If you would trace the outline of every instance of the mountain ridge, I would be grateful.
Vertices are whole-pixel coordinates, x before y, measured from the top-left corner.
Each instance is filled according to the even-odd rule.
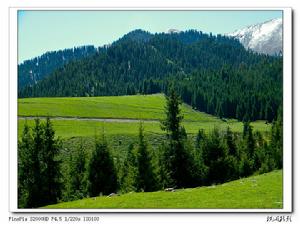
[[[282,18],[275,18],[270,20],[260,23],[248,26],[244,28],[240,29],[228,34],[227,35],[235,38],[239,40],[243,45],[246,49],[250,49],[256,52],[271,55],[282,55]]]

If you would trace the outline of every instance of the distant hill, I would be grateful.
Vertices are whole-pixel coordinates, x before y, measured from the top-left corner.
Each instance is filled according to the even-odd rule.
[[[125,35],[108,46],[102,47],[94,54],[75,61],[70,61],[54,71],[48,76],[33,85],[19,89],[19,97],[89,96],[128,95],[138,94],[167,93],[171,83],[185,102],[200,110],[221,117],[237,118],[241,120],[249,120],[266,119],[270,121],[276,117],[278,109],[282,103],[282,58],[262,55],[247,51],[239,41],[234,38],[225,36],[208,34],[193,30],[181,32],[151,34],[142,30],[135,30]]]
[[[77,47],[63,50],[55,51],[48,52],[40,56],[36,57],[32,59],[26,60],[18,66],[18,88],[20,89],[28,85],[32,86],[44,78],[49,75],[55,70],[61,67],[71,61],[81,59],[92,55],[96,53],[97,49],[93,46],[84,46],[80,47]]]
[[[243,44],[246,49],[251,49],[256,52],[261,53],[272,55],[282,55],[282,48],[283,44],[282,40],[282,30],[283,32],[282,18],[276,18],[278,19],[273,19],[265,22],[249,26],[229,34],[229,36],[236,38]]]

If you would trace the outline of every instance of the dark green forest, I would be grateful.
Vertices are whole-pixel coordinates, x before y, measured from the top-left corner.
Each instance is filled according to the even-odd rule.
[[[183,101],[197,109],[224,118],[235,118],[245,121],[250,121],[262,119],[270,122],[277,118],[277,112],[282,106],[282,57],[269,56],[255,53],[245,49],[237,40],[225,36],[208,34],[193,30],[177,33],[159,33],[153,34],[140,30],[136,30],[127,34],[110,45],[99,48],[97,52],[81,59],[71,61],[55,70],[48,76],[33,85],[28,85],[19,89],[19,97],[84,96],[99,96],[124,95],[162,93],[168,94],[168,85],[173,85],[176,91],[181,97]]]
[[[18,88],[19,90],[27,86],[31,86],[49,75],[57,69],[70,62],[71,61],[75,61],[83,58],[88,57],[96,53],[97,49],[93,46],[83,46],[79,47],[75,47],[71,49],[67,49],[56,51],[47,52],[41,56],[28,60],[26,60],[18,66]]]
[[[229,127],[224,132],[216,128],[207,133],[200,129],[196,137],[188,136],[182,123],[183,117],[180,109],[181,99],[174,89],[170,89],[165,108],[165,117],[161,122],[161,128],[165,133],[165,138],[160,144],[159,148],[153,151],[153,147],[145,140],[145,133],[142,121],[137,132],[136,140],[129,144],[127,153],[123,161],[113,158],[111,146],[102,132],[96,135],[91,149],[83,142],[77,145],[75,151],[66,158],[62,153],[66,150],[63,146],[61,141],[55,137],[55,132],[49,117],[45,122],[35,119],[35,126],[31,128],[25,124],[21,139],[18,144],[18,202],[20,208],[33,208],[64,201],[69,201],[89,197],[107,195],[112,193],[143,192],[166,189],[196,187],[221,183],[255,174],[263,173],[282,168],[283,153],[282,112],[279,112],[277,120],[273,121],[271,129],[266,139],[261,132],[253,132],[250,122],[244,122],[244,128],[242,133],[233,133]]]

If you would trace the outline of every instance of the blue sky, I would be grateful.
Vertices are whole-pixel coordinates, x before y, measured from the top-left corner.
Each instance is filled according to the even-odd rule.
[[[171,28],[182,30],[195,29],[214,34],[225,34],[250,25],[281,17],[282,11],[26,11],[22,10],[18,12],[18,60],[20,64],[24,60],[38,56],[48,51],[70,48],[75,46],[90,45],[100,46],[108,44],[121,37],[125,34],[135,29],[143,29],[152,33],[159,32],[164,32]]]

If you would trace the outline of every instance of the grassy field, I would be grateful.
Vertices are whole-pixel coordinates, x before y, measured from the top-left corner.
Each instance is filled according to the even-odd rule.
[[[160,94],[154,95],[119,96],[109,97],[92,97],[70,98],[30,98],[18,100],[18,116],[36,116],[69,117],[94,118],[134,119],[149,120],[157,120],[144,122],[145,132],[160,134],[162,133],[158,119],[164,118],[164,110],[165,100],[164,96]],[[52,119],[57,136],[64,138],[86,136],[93,136],[103,130],[107,135],[128,134],[137,134],[139,123],[136,121],[128,122],[109,122],[93,121],[70,119],[72,120],[60,120]],[[204,129],[208,131],[216,127],[220,129],[226,129],[228,125],[234,132],[241,132],[243,128],[242,123],[235,120],[223,120],[208,114],[194,110],[189,106],[183,103],[182,110],[184,116],[184,120],[183,124],[186,129],[187,133],[193,134],[197,133],[199,129]],[[264,132],[270,130],[270,126],[263,121],[257,121],[252,123],[253,129]],[[21,135],[25,121],[21,118],[18,123],[18,134]],[[27,119],[27,122],[31,127],[35,122],[31,119]]]
[[[282,178],[282,170],[279,170],[256,176],[246,178],[214,186],[202,187],[190,189],[181,189],[174,192],[164,192],[164,191],[144,193],[130,193],[114,197],[108,197],[104,196],[100,197],[83,199],[71,202],[66,202],[54,205],[50,205],[43,208],[59,209],[66,208],[70,209],[81,208],[85,208],[126,209],[130,208],[134,209],[145,208],[151,209],[168,208],[188,208],[211,209],[258,209],[281,208],[283,207]]]
[[[126,123],[118,122],[100,122],[90,121],[68,120],[57,120],[52,120],[56,132],[56,136],[59,136],[63,138],[91,136],[98,134],[103,130],[106,135],[127,134],[137,134],[138,132],[139,123],[137,122]],[[228,125],[233,131],[237,132],[241,132],[243,128],[242,122],[220,122],[184,122],[183,124],[187,132],[191,134],[196,134],[199,129],[206,129],[204,130],[209,131],[216,127],[222,129],[226,129]],[[148,122],[144,124],[145,133],[151,133],[162,134],[165,132],[162,131],[158,122]],[[267,125],[262,121],[257,121],[252,124],[254,130],[263,131],[261,132],[269,131],[269,125]],[[19,135],[22,133],[25,122],[25,120],[18,120],[18,131]],[[34,120],[31,119],[26,121],[29,126],[34,126]]]
[[[154,95],[144,95],[122,96],[96,97],[78,97],[56,98],[27,98],[18,100],[18,116],[54,116],[71,117],[94,118],[111,118],[147,119],[162,119],[164,116],[164,111],[165,99],[163,94],[156,94]],[[219,119],[210,115],[196,111],[187,105],[183,103],[182,112],[186,121],[206,121],[217,122]]]

